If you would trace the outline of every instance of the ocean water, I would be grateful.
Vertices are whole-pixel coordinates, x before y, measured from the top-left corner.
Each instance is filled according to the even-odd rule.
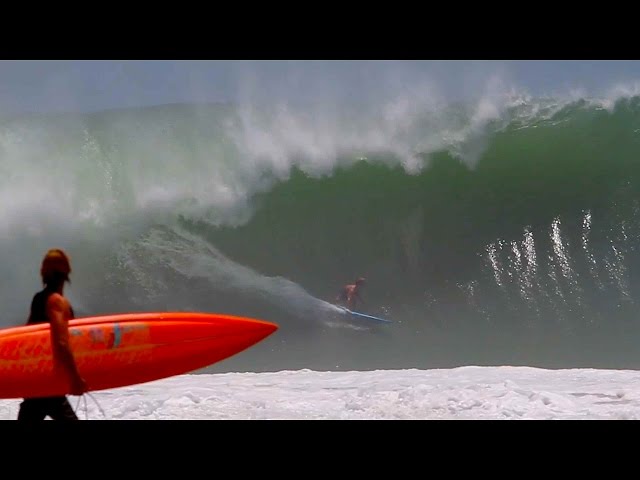
[[[2,258],[2,327],[25,322],[31,297],[39,288],[38,265],[47,248],[65,247],[73,261],[72,281],[66,291],[78,316],[134,311],[210,311],[255,317],[277,323],[281,329],[258,345],[198,372],[205,398],[219,383],[233,378],[233,388],[257,373],[299,376],[299,382],[333,371],[332,382],[370,382],[369,372],[388,371],[401,380],[420,373],[437,382],[441,371],[469,366],[557,369],[603,369],[634,370],[640,363],[638,308],[640,209],[640,96],[620,91],[605,98],[578,96],[538,98],[513,94],[487,95],[460,103],[443,103],[425,95],[365,105],[310,105],[182,104],[82,113],[32,114],[0,117],[0,254]],[[330,306],[339,288],[359,276],[368,278],[360,311],[392,320],[392,324],[375,324],[346,317]],[[125,403],[140,404],[135,387],[120,392],[127,400],[96,393],[105,410],[126,419],[144,415],[128,411]],[[364,416],[380,417],[433,415],[399,400],[397,414],[366,405]],[[575,405],[593,401],[586,416],[615,415],[596,411],[594,396],[581,396],[582,383],[564,394],[542,384]],[[150,409],[150,416],[172,417],[170,404],[191,401],[175,392]],[[187,409],[189,416],[250,416],[249,411],[210,410]],[[265,409],[263,417],[317,415],[285,407]],[[381,391],[381,396],[410,395],[422,386],[400,386]],[[319,407],[317,418],[340,416],[337,410]],[[495,385],[509,379],[487,370]],[[489,415],[508,415],[493,403]],[[468,393],[463,384],[453,387],[462,397]],[[597,395],[610,395],[606,381]],[[281,382],[268,375],[258,382]],[[380,393],[365,386],[362,395]],[[523,415],[544,415],[525,409]]]

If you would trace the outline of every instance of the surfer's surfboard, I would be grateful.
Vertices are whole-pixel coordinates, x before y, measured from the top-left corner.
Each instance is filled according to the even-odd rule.
[[[185,373],[211,365],[251,347],[278,329],[277,324],[255,319],[210,313],[156,312],[152,313],[135,313],[79,318],[69,321],[70,342],[81,376],[86,380],[90,391],[101,390],[147,382]],[[49,323],[0,329],[0,399],[64,395],[70,392],[70,384],[59,363],[53,359]]]
[[[351,314],[351,315],[376,321],[386,323],[392,323],[392,321],[374,316],[350,310],[345,307],[339,307],[341,308],[347,313]]]

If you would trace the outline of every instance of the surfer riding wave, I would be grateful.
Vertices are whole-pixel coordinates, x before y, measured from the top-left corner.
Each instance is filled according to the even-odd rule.
[[[336,302],[340,305],[344,306],[350,310],[354,309],[358,300],[362,303],[365,303],[360,294],[360,289],[364,286],[366,279],[360,276],[353,284],[348,284],[342,287],[336,298]]]

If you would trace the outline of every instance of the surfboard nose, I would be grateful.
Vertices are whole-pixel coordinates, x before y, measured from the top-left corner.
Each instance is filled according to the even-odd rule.
[[[242,333],[255,339],[254,343],[269,336],[278,330],[279,326],[275,323],[262,320],[244,317],[235,317],[235,321],[238,322],[238,326],[237,333]],[[234,317],[230,317],[232,320]]]
[[[162,323],[168,328],[158,328],[155,332],[160,343],[184,341],[190,342],[210,339],[223,338],[230,342],[238,345],[244,343],[248,345],[256,343],[274,333],[280,327],[275,323],[260,319],[220,314],[191,313],[174,314],[171,319]]]
[[[273,333],[279,329],[279,327],[277,324],[270,322],[262,321],[262,327],[260,328],[263,328],[266,335],[265,336],[271,335]]]

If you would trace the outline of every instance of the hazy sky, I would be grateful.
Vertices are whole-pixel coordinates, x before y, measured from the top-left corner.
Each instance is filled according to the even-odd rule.
[[[596,93],[617,83],[633,83],[640,79],[640,61],[346,61],[134,61],[50,61],[0,61],[0,113],[28,111],[92,110],[180,102],[197,102],[236,101],[250,94],[251,98],[263,100],[287,98],[293,101],[318,101],[324,98],[361,100],[421,85],[435,84],[448,96],[474,95],[493,76],[535,95],[579,88]]]

